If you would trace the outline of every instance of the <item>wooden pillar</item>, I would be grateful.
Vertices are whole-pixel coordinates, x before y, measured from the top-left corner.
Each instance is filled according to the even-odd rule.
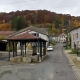
[[[39,50],[40,52],[39,47],[39,40],[37,43],[37,61],[39,61],[40,54]]]
[[[26,41],[25,43],[25,58],[26,56]]]
[[[39,53],[40,49],[39,51],[40,44],[39,46],[39,40],[38,42],[38,46],[37,50],[38,48],[37,52]]]
[[[43,41],[43,57],[45,54],[45,46]]]
[[[42,57],[44,55],[43,52],[43,41],[42,44]]]
[[[14,41],[12,42],[13,50],[13,58],[15,56],[14,53]]]
[[[46,55],[46,42],[43,42],[43,55]]]
[[[16,43],[16,57],[17,55],[17,41]]]
[[[8,46],[9,58],[9,62],[10,60],[10,41],[8,41]]]
[[[42,60],[42,42],[40,40],[40,56]]]
[[[22,42],[20,42],[21,52],[21,57],[22,55]]]

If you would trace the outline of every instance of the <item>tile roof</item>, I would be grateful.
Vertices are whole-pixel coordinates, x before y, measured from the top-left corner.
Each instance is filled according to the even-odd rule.
[[[67,35],[63,33],[58,36],[67,36]]]
[[[48,35],[48,33],[46,29],[34,27],[35,26],[31,26],[20,30],[15,33],[11,34],[13,35],[18,34],[22,32],[27,31],[29,30],[38,32],[43,34]]]
[[[38,32],[43,34],[48,35],[48,33],[46,29],[42,28],[34,27],[35,26],[31,26],[25,29],[30,30]]]
[[[72,29],[71,28],[70,33],[72,31],[80,28],[80,26],[77,27]]]
[[[16,31],[0,31],[0,35],[8,35],[14,33]]]
[[[25,40],[34,39],[38,39],[38,37],[37,37],[26,32],[26,33],[21,34],[17,35],[9,36],[5,38],[8,40]]]

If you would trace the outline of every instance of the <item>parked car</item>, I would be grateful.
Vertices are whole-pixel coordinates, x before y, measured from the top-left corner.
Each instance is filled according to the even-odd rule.
[[[53,46],[48,46],[47,49],[47,51],[53,51]]]
[[[63,47],[66,47],[66,42],[63,42]]]

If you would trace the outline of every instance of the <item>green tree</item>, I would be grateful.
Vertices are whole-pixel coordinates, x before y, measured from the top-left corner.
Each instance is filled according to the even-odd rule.
[[[69,41],[69,45],[71,49],[71,35],[69,33],[68,37]]]
[[[59,20],[56,20],[55,23],[55,28],[59,28],[59,24],[60,24]]]
[[[11,26],[12,26],[12,30],[19,30],[28,26],[28,25],[23,16],[16,16],[18,17],[14,16],[12,19]]]
[[[51,33],[52,29],[52,25],[50,24],[48,28],[48,32]]]
[[[64,20],[64,25],[68,25],[69,24],[69,20],[67,19]]]

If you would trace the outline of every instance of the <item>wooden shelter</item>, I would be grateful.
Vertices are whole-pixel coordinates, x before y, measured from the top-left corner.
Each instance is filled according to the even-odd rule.
[[[10,59],[10,45],[12,42],[13,48],[13,57],[17,56],[17,43],[20,42],[20,45],[21,49],[20,47],[21,52],[21,56],[25,57],[24,56],[26,57],[26,52],[27,54],[26,49],[26,43],[31,42],[31,43],[35,43],[35,41],[38,45],[37,44],[38,49],[37,47],[38,51],[37,49],[38,52],[37,53],[41,54],[39,56],[42,60],[42,56],[43,56],[46,55],[46,41],[45,40],[30,34],[26,32],[22,33],[21,33],[14,35],[7,36],[6,38],[8,42],[8,46],[9,56],[9,61]],[[25,46],[24,51],[25,49],[25,53],[23,53],[23,44]],[[14,44],[16,44],[16,51],[14,51]],[[43,55],[42,54],[42,46],[43,48]],[[14,54],[14,52],[15,52],[15,53]]]

